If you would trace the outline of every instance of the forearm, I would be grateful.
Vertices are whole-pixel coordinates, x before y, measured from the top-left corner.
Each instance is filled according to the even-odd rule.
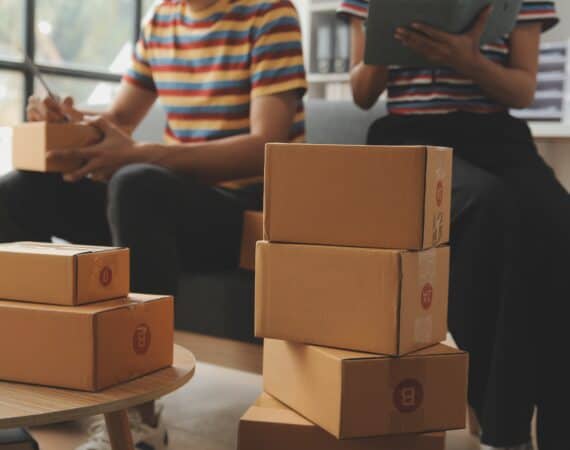
[[[364,63],[365,36],[361,20],[354,18],[351,23],[351,66],[350,81],[354,100],[356,104],[362,108],[367,109],[373,106],[386,87],[388,79],[388,68],[381,66],[369,66]]]
[[[484,91],[487,96],[508,108],[524,108],[529,106],[534,99],[536,87],[536,76],[526,70],[502,66],[481,55],[466,74],[470,78]]]
[[[140,148],[142,160],[182,173],[190,174],[200,181],[205,183],[212,184],[239,179],[254,177],[263,175],[264,157],[264,148],[267,141],[265,137],[252,134],[247,134],[204,143],[192,144],[140,144]]]

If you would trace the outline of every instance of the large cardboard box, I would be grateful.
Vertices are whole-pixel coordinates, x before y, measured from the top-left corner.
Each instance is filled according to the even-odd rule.
[[[368,450],[445,450],[445,433],[421,434],[414,434],[356,439],[338,440],[317,426],[293,411],[264,392],[240,420],[238,435],[238,450]]]
[[[259,211],[245,211],[243,221],[242,239],[240,255],[240,268],[251,271],[255,271],[255,262],[256,242],[263,239],[263,213]]]
[[[66,173],[77,169],[82,165],[81,161],[74,158],[63,160],[47,160],[46,156],[49,151],[56,150],[76,149],[95,144],[101,140],[102,134],[98,129],[90,125],[79,123],[61,123],[31,122],[12,127],[12,160],[14,168],[21,170],[44,172],[59,172]]]
[[[452,150],[444,148],[424,147],[350,146],[294,144],[268,144],[266,148],[265,173],[264,240],[279,242],[402,249],[420,249],[438,246],[449,241],[452,157]]]
[[[466,416],[468,354],[442,344],[399,358],[298,344],[269,339],[265,341],[263,370],[265,391],[339,439],[411,433],[421,433],[464,428]]]
[[[63,305],[77,305],[126,296],[130,286],[130,257],[128,249],[105,247],[26,242],[0,244],[0,299]]]
[[[255,292],[255,336],[391,355],[401,355],[444,341],[447,333],[448,280],[449,276],[449,246],[420,251],[411,251],[268,243],[263,241],[257,243],[257,268]]]
[[[142,376],[171,365],[173,356],[173,297],[132,294],[126,298],[75,307],[69,307],[4,301],[0,301],[0,355],[2,355],[0,367],[0,379],[4,380],[89,391],[95,391]]]

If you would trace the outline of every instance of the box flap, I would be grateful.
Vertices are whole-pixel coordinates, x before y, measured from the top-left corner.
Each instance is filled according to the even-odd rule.
[[[88,253],[114,251],[120,249],[117,247],[86,246],[60,244],[56,244],[37,242],[14,242],[8,243],[0,244],[0,252],[6,252],[30,254],[40,254],[58,256],[73,256]]]
[[[316,346],[308,346],[330,358],[341,361],[370,360],[395,358],[391,356],[360,352]],[[460,354],[465,353],[461,350],[450,347],[444,344],[438,344],[409,354],[404,357],[409,358],[413,358],[430,357],[444,355]]]
[[[26,310],[35,310],[59,312],[68,314],[89,315],[93,315],[117,309],[133,307],[142,303],[154,302],[171,296],[150,295],[142,294],[130,294],[127,297],[72,307],[55,305],[31,303],[27,303],[12,301],[0,300],[0,308],[10,308]]]

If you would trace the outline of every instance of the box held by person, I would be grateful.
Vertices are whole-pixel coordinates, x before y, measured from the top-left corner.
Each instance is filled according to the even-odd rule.
[[[264,390],[306,418],[338,438],[359,438],[397,434],[421,433],[465,428],[466,412],[468,358],[466,353],[441,344],[399,358],[320,347],[269,339],[265,341],[263,369]]]
[[[150,373],[172,365],[173,353],[173,297],[137,294],[132,294],[125,298],[74,307],[35,304],[7,301],[0,301],[0,353],[2,360],[0,367],[0,380],[88,391],[97,391]]]
[[[399,435],[357,439],[339,440],[309,421],[264,392],[240,420],[238,435],[238,450],[357,450],[445,450],[445,433]]]
[[[102,139],[102,132],[93,126],[81,123],[62,123],[30,122],[12,127],[12,161],[15,169],[42,172],[55,172],[66,173],[76,170],[81,167],[82,161],[75,157],[52,159],[47,159],[47,153],[52,150],[60,150],[77,149],[95,144]]]
[[[269,241],[278,242],[399,249],[422,249],[438,246],[449,241],[452,157],[451,149],[420,146],[364,146],[285,144],[268,144],[266,148],[264,210],[264,238]]]
[[[419,251],[386,250],[362,248],[269,243],[261,240],[257,245],[257,267],[255,291],[255,336],[391,355],[401,355],[436,344],[446,339],[449,273],[449,246]]]
[[[74,245],[28,242],[16,242],[12,243],[0,244],[0,299],[72,306],[127,296],[130,285],[130,259],[129,250],[125,248]]]

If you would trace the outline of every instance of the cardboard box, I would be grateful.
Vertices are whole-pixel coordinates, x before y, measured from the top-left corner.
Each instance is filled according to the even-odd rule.
[[[398,358],[292,343],[270,339],[265,341],[263,370],[265,391],[339,439],[398,434],[421,433],[464,428],[466,417],[467,379],[468,357],[466,353],[440,344],[404,357]]]
[[[173,356],[173,297],[132,294],[127,298],[119,299],[71,308],[62,306],[30,304],[0,300],[0,353],[2,360],[0,367],[0,379],[10,381],[90,391],[97,391],[147,374],[171,365]]]
[[[242,240],[240,256],[240,268],[251,271],[255,271],[255,254],[256,242],[263,239],[263,213],[259,211],[245,211],[244,216],[243,223]]]
[[[27,242],[0,244],[0,299],[63,305],[78,305],[125,296],[129,293],[130,281],[130,257],[128,249],[107,247],[69,245]]]
[[[265,161],[264,240],[277,242],[402,249],[423,249],[441,245],[449,240],[452,159],[452,150],[444,148],[426,147],[347,146],[294,144],[267,144]]]
[[[255,291],[255,336],[391,355],[402,355],[446,340],[449,273],[449,250],[447,246],[421,251],[386,250],[343,247],[278,244],[261,241],[257,243],[257,267]]]
[[[64,160],[46,160],[47,151],[55,150],[76,149],[95,144],[101,140],[103,134],[96,128],[87,124],[77,123],[62,123],[30,122],[12,127],[12,159],[14,168],[21,170],[44,172],[60,172],[65,173],[78,169],[83,163],[79,160],[74,159]]]
[[[238,450],[368,450],[445,450],[445,433],[421,434],[414,434],[357,439],[338,440],[323,430],[267,394],[262,394],[256,402],[245,414],[240,421],[238,435]]]

